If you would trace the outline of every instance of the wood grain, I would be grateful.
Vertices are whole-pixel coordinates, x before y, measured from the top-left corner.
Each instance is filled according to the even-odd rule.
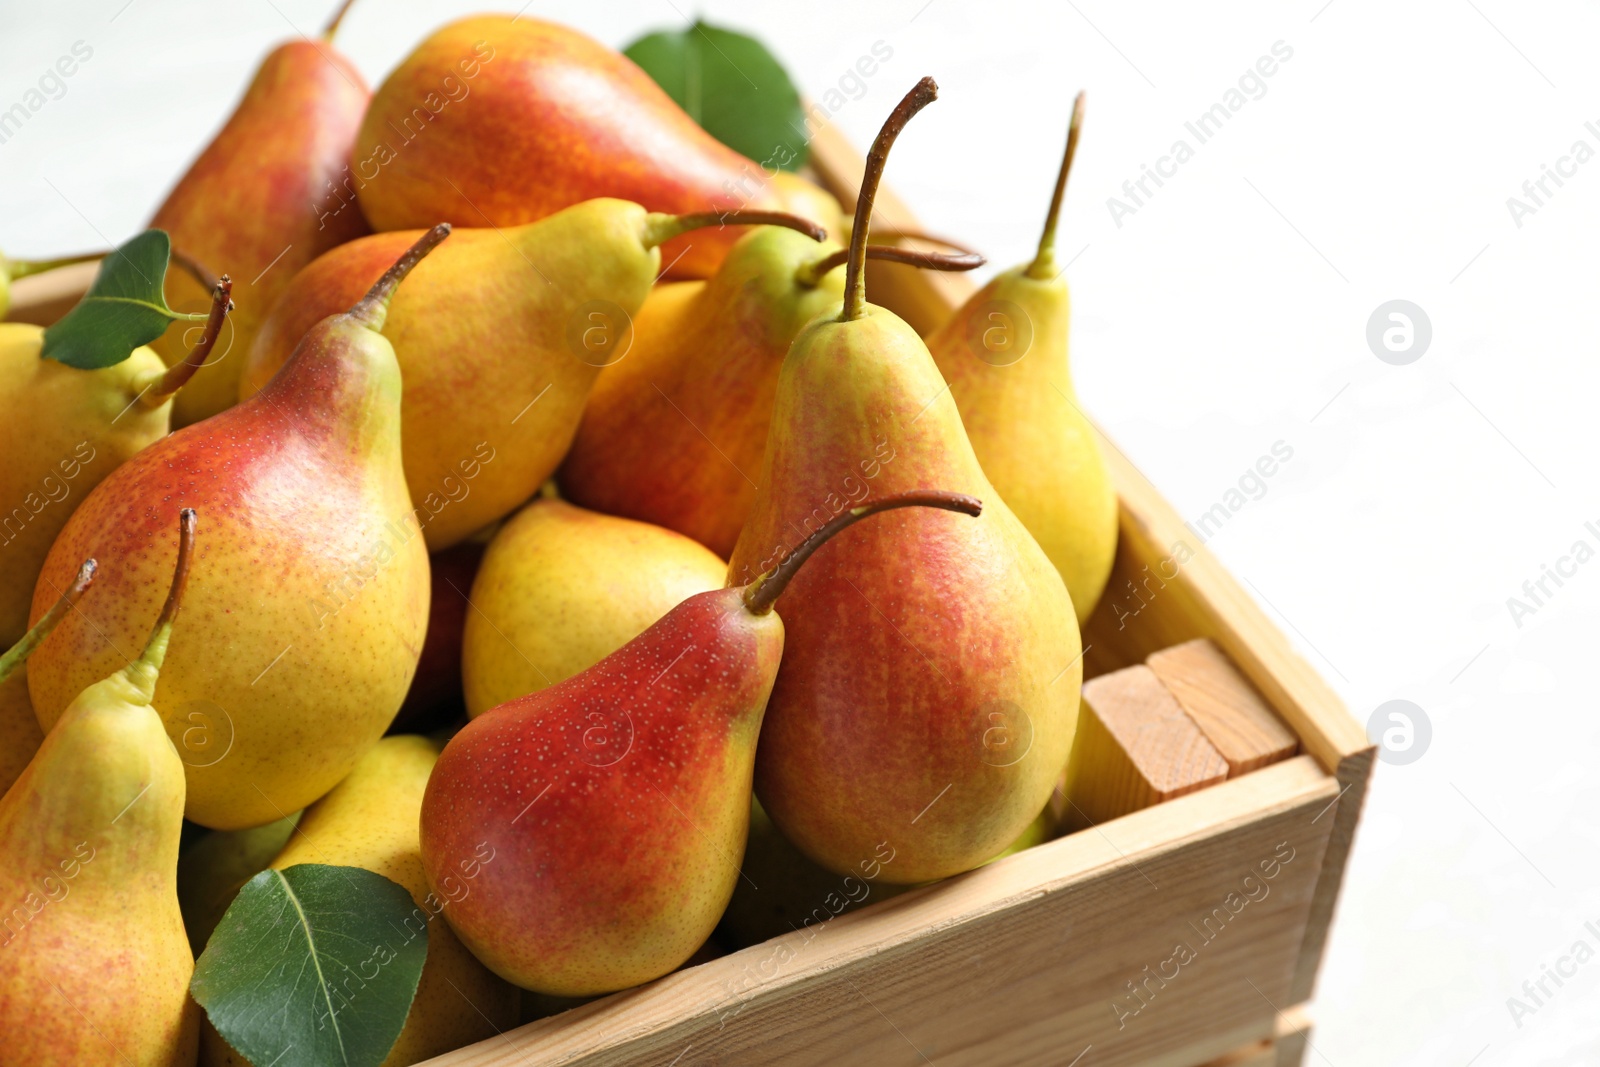
[[[1096,825],[1220,782],[1227,777],[1228,765],[1149,667],[1138,665],[1092,679],[1084,685],[1078,731],[1068,782],[1069,806],[1061,813],[1063,823],[1072,830]]]
[[[11,307],[4,320],[49,325],[66,313],[81,297],[93,280],[99,268],[99,261],[73,265],[19,279],[11,285]]]
[[[1234,666],[1215,644],[1206,638],[1199,638],[1149,655],[1146,663],[1227,763],[1230,778],[1294,755],[1299,741],[1275,715],[1246,678]]]
[[[1270,1039],[1256,1042],[1206,1063],[1202,1067],[1302,1067],[1311,1029],[1310,1018],[1303,1005],[1278,1013],[1274,1036]]]
[[[1310,1036],[1313,1028],[1311,1018],[1304,1004],[1281,1012],[1278,1018],[1276,1040],[1276,1056],[1272,1067],[1301,1067],[1305,1060],[1306,1051],[1311,1047]]]

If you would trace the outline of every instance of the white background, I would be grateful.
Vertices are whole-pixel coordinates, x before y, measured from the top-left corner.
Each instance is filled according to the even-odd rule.
[[[1360,0],[1228,5],[970,2],[711,4],[692,10],[681,0],[539,3],[527,13],[569,22],[618,47],[648,29],[683,25],[692,13],[763,36],[816,98],[879,39],[895,54],[836,120],[860,147],[916,76],[935,74],[943,93],[898,142],[887,178],[931,228],[969,240],[1002,266],[1029,257],[1048,196],[1072,93],[1086,86],[1091,104],[1060,240],[1075,295],[1074,369],[1085,404],[1186,517],[1198,518],[1280,439],[1295,456],[1210,542],[1364,720],[1384,700],[1411,699],[1432,718],[1433,744],[1417,763],[1378,769],[1318,993],[1312,1064],[1550,1065],[1600,1063],[1600,958],[1517,1027],[1505,1003],[1581,938],[1600,949],[1584,922],[1600,923],[1600,738],[1593,687],[1600,560],[1587,564],[1519,627],[1505,603],[1581,538],[1600,549],[1594,409],[1600,378],[1594,332],[1600,159],[1583,167],[1518,228],[1505,202],[1580,139],[1600,151],[1600,100],[1593,54],[1600,18],[1592,4],[1459,0],[1394,4]],[[243,0],[222,4],[111,0],[7,4],[0,41],[0,110],[13,104],[79,39],[94,55],[0,152],[0,247],[18,257],[100,247],[138,231],[173,180],[229,112],[264,50],[296,29],[315,35],[331,0]],[[1119,228],[1106,202],[1181,137],[1278,40],[1294,50],[1255,98]],[[375,83],[431,28],[479,4],[358,0],[338,44]],[[1432,320],[1432,347],[1408,367],[1380,363],[1364,341],[1369,314],[1395,297],[1417,302]]]

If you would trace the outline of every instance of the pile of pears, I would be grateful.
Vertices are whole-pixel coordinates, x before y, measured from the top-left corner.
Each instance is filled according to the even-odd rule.
[[[235,112],[152,217],[176,249],[166,286],[174,309],[203,311],[113,366],[85,371],[45,358],[39,327],[0,322],[0,414],[8,461],[0,472],[0,791],[0,1063],[243,1063],[188,993],[195,961],[239,887],[259,871],[310,862],[364,867],[445,905],[406,1024],[384,1064],[411,1064],[517,1025],[520,997],[585,998],[648,982],[709,953],[835,914],[818,887],[871,883],[876,894],[957,875],[1049,834],[1047,801],[1068,767],[1079,707],[1081,633],[1111,571],[1117,535],[1116,495],[1067,370],[1069,296],[1054,254],[1056,224],[1083,114],[1079,96],[1037,257],[996,277],[926,338],[867,297],[867,259],[968,270],[982,258],[870,243],[873,202],[893,142],[938,91],[925,77],[896,106],[873,145],[852,213],[802,176],[768,172],[708,136],[630,60],[572,30],[525,15],[472,17],[437,30],[372,92],[331,41],[294,40],[269,53]],[[445,889],[471,863],[477,874],[464,898]]]

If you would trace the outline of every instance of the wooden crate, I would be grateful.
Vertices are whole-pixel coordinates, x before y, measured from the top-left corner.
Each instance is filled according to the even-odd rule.
[[[1373,748],[1334,694],[1115,446],[1103,445],[1119,491],[1121,543],[1105,600],[1084,631],[1086,677],[1141,663],[1152,653],[1201,636],[1215,641],[1299,738],[1301,755],[1049,842],[981,868],[533,1023],[429,1062],[440,1067],[781,1064],[996,1065],[1211,1067],[1300,1063],[1310,1026],[1303,1004],[1310,998],[1373,762]],[[869,274],[869,296],[926,332],[971,293],[967,279],[874,263]],[[81,293],[95,269],[89,265],[22,280],[14,287],[15,319],[50,322]],[[854,203],[861,158],[833,129],[823,128],[812,145],[815,175],[844,203]],[[1268,893],[1233,914],[1227,905],[1245,877],[1276,859]],[[887,191],[879,197],[879,229],[916,229],[911,213]]]
[[[1119,490],[1121,543],[1106,600],[1085,629],[1087,675],[1141,663],[1150,654],[1199,636],[1222,648],[1299,738],[1303,755],[1045,844],[977,870],[670,975],[431,1061],[441,1067],[508,1067],[512,1064],[680,1067],[733,1064],[1002,1065],[1189,1067],[1298,1064],[1309,1039],[1306,1011],[1373,762],[1373,748],[1340,701],[1114,445],[1104,447]],[[968,279],[873,263],[868,296],[926,332],[972,293]],[[812,144],[815,175],[844,203],[853,203],[861,168],[860,155],[833,130],[824,127]],[[1208,942],[1196,930],[1258,864],[1284,849],[1293,851],[1261,901],[1249,904]],[[912,214],[890,194],[879,196],[878,228],[916,230]],[[1169,982],[1158,975],[1180,940],[1194,949]]]

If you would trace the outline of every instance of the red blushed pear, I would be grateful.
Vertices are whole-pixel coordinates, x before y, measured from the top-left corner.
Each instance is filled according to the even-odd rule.
[[[187,600],[190,624],[173,639],[155,702],[186,766],[188,818],[215,829],[241,829],[276,821],[327,793],[383,733],[406,694],[422,645],[429,605],[429,562],[411,513],[400,457],[400,371],[390,344],[380,332],[388,303],[404,277],[450,230],[441,225],[417,242],[351,310],[318,323],[269,386],[250,400],[154,443],[116,470],[84,500],[51,549],[35,592],[34,615],[43,613],[77,561],[93,555],[106,570],[96,597],[60,623],[29,660],[28,683],[35,711],[48,733],[77,691],[127,660],[122,650],[138,646],[137,622],[153,609],[157,575],[171,567],[171,546],[158,536],[180,507],[203,509],[211,532],[193,567]]]
[[[196,1061],[199,1011],[188,991],[194,963],[178,902],[176,876],[185,797],[184,768],[152,704],[193,560],[196,512],[183,508],[178,517],[180,532],[169,579],[154,630],[126,646],[143,654],[114,662],[112,670],[77,693],[27,768],[0,801],[0,896],[9,908],[0,936],[0,1030],[4,1062],[52,1067],[87,1064],[131,1064],[140,1067],[191,1067]],[[150,530],[148,536],[171,547],[170,532]]]
[[[635,318],[633,350],[598,379],[558,478],[565,498],[590,509],[661,525],[701,542],[723,559],[731,553],[754,501],[781,364],[795,336],[813,319],[836,308],[842,296],[845,249],[818,245],[781,228],[763,228],[741,237],[712,279],[657,286]],[[871,246],[866,256],[941,270],[969,270],[985,262],[977,254],[947,255]]]
[[[622,200],[596,198],[532,223],[508,229],[459,229],[448,244],[419,267],[415,281],[396,296],[386,328],[403,371],[404,466],[416,512],[431,551],[446,549],[518,508],[537,492],[565,456],[600,368],[628,358],[633,339],[632,321],[661,272],[661,245],[690,231],[723,232],[744,223],[797,227],[815,242],[826,236],[815,224],[788,215],[760,212],[666,216]],[[264,386],[314,323],[348,305],[415,236],[414,232],[376,234],[337,248],[299,272],[257,336],[241,386],[242,397]]]
[[[459,224],[508,227],[531,222],[593,197],[613,197],[634,201],[655,212],[678,213],[742,209],[790,211],[837,231],[841,212],[834,198],[797,176],[770,172],[709,136],[632,60],[574,30],[530,16],[480,15],[446,25],[420,44],[378,88],[362,125],[354,159],[362,210],[377,230],[411,229],[444,218]],[[731,228],[666,245],[662,258],[677,277],[709,277],[742,231]]]
[[[429,780],[421,815],[421,852],[430,884],[450,903],[443,913],[462,941],[488,968],[521,987],[551,996],[586,996],[622,989],[664,975],[686,961],[711,933],[731,898],[748,832],[752,767],[764,709],[784,652],[784,627],[772,606],[814,550],[867,515],[900,507],[932,507],[978,515],[982,504],[959,494],[923,490],[887,497],[844,512],[810,536],[778,565],[744,586],[696,594],[596,666],[546,689],[492,709],[469,723],[446,747]]]
[[[297,39],[277,46],[264,60],[229,120],[179,180],[149,224],[170,233],[174,247],[193,260],[241,279],[231,333],[218,357],[204,367],[174,403],[173,423],[181,427],[214,414],[235,403],[241,369],[256,329],[295,272],[328,249],[369,231],[347,182],[346,166],[371,94],[360,74],[330,43],[343,8],[319,40]],[[203,307],[207,288],[176,264],[168,273],[166,286],[172,306],[184,311]],[[180,321],[151,346],[171,365],[182,359],[194,338]]]
[[[929,350],[907,324],[889,311],[866,303],[862,256],[871,204],[890,144],[911,115],[935,98],[935,83],[924,78],[899,105],[872,146],[857,210],[842,307],[799,333],[782,366],[757,501],[730,561],[730,583],[763,571],[776,547],[849,504],[851,486],[866,485],[874,495],[932,483],[983,498],[988,505],[976,523],[920,512],[899,513],[823,548],[796,581],[784,613],[789,639],[764,726],[755,779],[759,800],[785,836],[815,861],[839,873],[854,870],[887,841],[897,855],[882,877],[911,884],[977,867],[1008,846],[1040,812],[1066,764],[1076,724],[1081,673],[1080,640],[1070,599],[1057,570],[987,482]]]

